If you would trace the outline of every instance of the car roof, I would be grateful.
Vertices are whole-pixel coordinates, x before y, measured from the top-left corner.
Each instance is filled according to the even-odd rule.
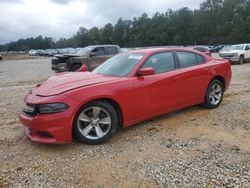
[[[85,46],[88,47],[116,47],[121,48],[117,45],[106,44],[108,45],[103,44],[105,45],[95,45]]]
[[[182,48],[152,48],[142,49],[138,49],[129,51],[127,52],[136,53],[144,53],[149,54],[165,51],[185,51],[199,53],[200,55],[200,52],[196,50],[194,50],[191,48],[186,48],[180,47]]]
[[[250,45],[250,43],[244,43],[242,44],[236,44],[231,46],[234,46],[247,45]]]

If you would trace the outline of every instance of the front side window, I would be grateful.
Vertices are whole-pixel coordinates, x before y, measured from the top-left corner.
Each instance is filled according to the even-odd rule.
[[[174,59],[173,54],[172,52],[166,52],[162,53],[159,53],[151,56],[145,63],[142,67],[143,68],[151,67],[154,68],[156,73],[161,73],[171,71],[175,69],[175,63]]]
[[[246,51],[249,51],[250,49],[249,45],[248,44],[245,48]]]
[[[176,52],[180,65],[181,68],[184,68],[192,66],[197,65],[197,59],[196,54],[188,52]]]
[[[104,48],[102,47],[97,47],[99,48],[95,48],[92,52],[94,52],[96,56],[103,56],[104,54]]]

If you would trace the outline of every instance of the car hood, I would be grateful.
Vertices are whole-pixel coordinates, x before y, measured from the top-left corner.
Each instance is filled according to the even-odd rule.
[[[220,53],[224,54],[228,54],[237,53],[241,52],[241,50],[230,50],[226,51],[220,51]]]
[[[40,85],[39,85],[31,91],[33,95],[34,94],[40,96],[51,96],[61,94],[74,89],[88,86],[92,85],[111,81],[119,79],[119,77],[108,76],[96,74],[91,72],[70,72],[66,73],[60,73],[54,76],[53,76],[46,81]]]

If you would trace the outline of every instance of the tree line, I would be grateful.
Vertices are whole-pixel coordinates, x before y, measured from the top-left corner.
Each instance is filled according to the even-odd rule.
[[[250,42],[250,0],[205,0],[197,10],[191,10],[186,7],[176,10],[169,9],[164,13],[156,13],[150,18],[145,12],[141,16],[130,19],[125,19],[121,18],[114,24],[109,23],[101,28],[95,27],[88,29],[84,27],[80,27],[76,34],[70,38],[62,38],[54,42],[52,38],[39,36],[35,38],[21,39],[15,42],[11,42],[4,45],[0,45],[0,51],[14,51],[21,50],[23,51],[31,49],[63,48],[68,47],[82,47],[95,44],[117,44],[123,47],[163,46],[164,45],[199,45],[204,44],[209,45],[226,44],[230,44]]]

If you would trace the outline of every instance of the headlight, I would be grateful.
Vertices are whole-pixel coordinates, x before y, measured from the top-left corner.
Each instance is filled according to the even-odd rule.
[[[233,56],[238,57],[238,54],[236,53],[234,53]]]
[[[38,107],[38,113],[42,114],[46,114],[55,113],[66,111],[69,107],[69,106],[63,103],[51,103],[49,104],[39,104]]]

